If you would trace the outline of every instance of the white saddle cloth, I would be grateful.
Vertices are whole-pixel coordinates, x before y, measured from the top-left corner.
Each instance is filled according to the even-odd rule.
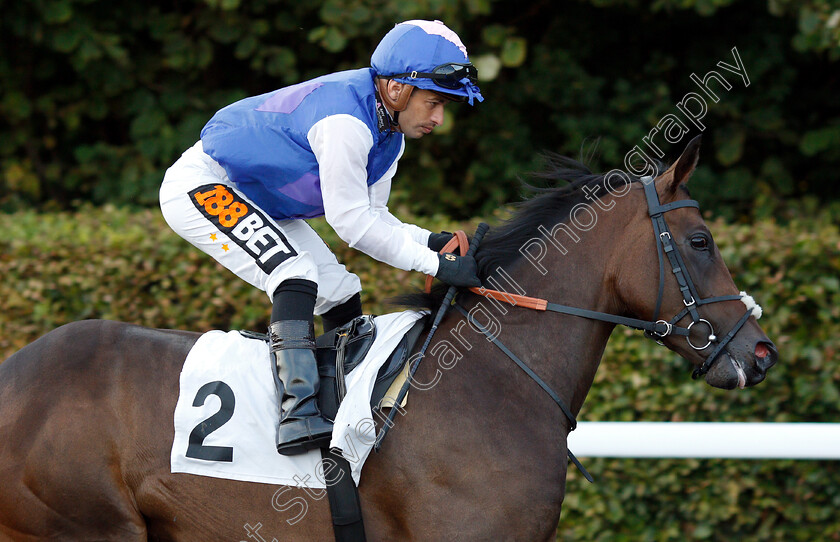
[[[180,392],[174,415],[175,434],[171,454],[171,471],[229,479],[313,488],[324,488],[324,466],[319,449],[295,456],[282,456],[276,450],[279,405],[268,348],[264,341],[245,338],[238,332],[211,331],[202,335],[187,356],[180,377]],[[347,393],[338,410],[330,446],[339,448],[350,465],[354,482],[358,485],[362,467],[371,450],[375,438],[370,399],[377,373],[402,338],[425,312],[405,311],[375,318],[377,330],[374,342],[365,360],[346,376]]]

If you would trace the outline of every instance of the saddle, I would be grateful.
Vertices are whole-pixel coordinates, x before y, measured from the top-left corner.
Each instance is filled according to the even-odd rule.
[[[366,357],[376,336],[376,328],[373,316],[361,316],[346,324],[325,333],[316,339],[316,358],[321,382],[317,399],[322,415],[333,422],[339,406],[346,393],[345,376],[358,366]],[[372,410],[379,410],[381,401],[390,387],[405,365],[417,340],[425,326],[427,317],[418,320],[401,341],[378,372],[370,401]]]
[[[324,333],[316,339],[316,361],[318,366],[320,381],[319,393],[316,399],[322,415],[333,422],[339,407],[346,392],[345,377],[365,359],[376,337],[376,328],[373,316],[363,315],[344,325]],[[428,316],[418,319],[378,371],[370,401],[371,407],[374,411],[379,410],[382,399],[407,362],[411,352],[426,324]],[[240,335],[268,342],[267,335],[247,330],[239,330]]]

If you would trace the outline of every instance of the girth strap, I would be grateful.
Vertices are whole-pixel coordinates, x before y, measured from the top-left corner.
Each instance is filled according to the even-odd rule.
[[[334,534],[336,542],[365,542],[366,539],[358,490],[353,480],[349,463],[342,454],[326,448],[321,448],[322,460],[333,463],[336,467],[331,469],[324,469],[325,483],[332,516]]]
[[[478,329],[494,344],[513,361],[533,380],[543,389],[560,408],[570,423],[570,431],[574,430],[577,426],[577,422],[575,417],[567,406],[551,387],[520,359],[514,354],[494,335],[481,325],[459,304],[456,301],[453,305],[470,323]],[[567,446],[567,454],[569,458],[589,482],[595,481]]]

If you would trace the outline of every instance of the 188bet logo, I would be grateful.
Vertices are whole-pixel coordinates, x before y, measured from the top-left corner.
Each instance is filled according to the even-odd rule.
[[[291,246],[283,233],[273,222],[257,208],[242,200],[241,196],[222,184],[200,186],[189,193],[196,208],[221,231],[253,258],[256,264],[267,273],[271,273],[273,269],[288,258],[298,255]]]
[[[210,215],[218,217],[219,225],[226,227],[233,227],[238,222],[239,218],[247,214],[249,210],[246,204],[240,201],[236,201],[231,193],[222,185],[216,185],[213,189],[205,192],[196,192],[193,197],[198,204],[204,206],[204,210]]]

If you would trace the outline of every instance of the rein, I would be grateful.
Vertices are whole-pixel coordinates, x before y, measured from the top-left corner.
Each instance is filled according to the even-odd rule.
[[[691,376],[695,379],[707,373],[719,355],[751,316],[761,317],[761,309],[744,291],[739,294],[701,298],[686,268],[678,248],[673,243],[673,237],[664,216],[668,211],[691,207],[700,209],[696,200],[680,200],[661,205],[652,176],[640,178],[644,188],[648,209],[656,239],[659,268],[658,291],[653,320],[643,320],[549,302],[545,299],[531,297],[478,287],[468,288],[473,293],[518,307],[541,311],[548,311],[616,324],[644,331],[644,335],[662,345],[662,339],[671,335],[683,336],[691,348],[698,351],[704,350],[718,341],[701,366],[695,369]],[[569,421],[569,430],[573,431],[578,426],[575,416],[554,390],[495,336],[477,322],[457,301],[452,302],[451,287],[438,314],[440,318],[450,306],[454,306],[472,325],[482,333],[542,388],[558,406]],[[710,322],[700,317],[698,307],[709,303],[740,300],[748,309],[723,339],[719,341]],[[669,321],[658,319],[664,297],[665,269],[666,257],[682,294],[685,308]],[[463,231],[457,231],[449,242],[441,249],[440,253],[460,251],[461,257],[474,252],[487,227],[483,223],[481,233],[477,232],[472,247]],[[707,343],[699,347],[690,341],[691,328],[698,323],[704,323],[709,329]],[[567,455],[588,481],[592,483],[593,479],[567,446]],[[374,446],[377,452],[389,426],[385,424]],[[685,328],[676,324],[689,314],[693,321]],[[425,292],[430,294],[433,277],[427,275]],[[436,322],[428,336],[422,352],[428,344],[439,320],[437,317]],[[401,397],[408,387],[408,380],[401,391]]]
[[[451,303],[475,328],[479,330],[543,389],[559,407],[569,421],[570,432],[574,430],[577,426],[576,418],[557,393],[526,364],[511,351],[494,335],[482,326],[460,305],[456,302],[452,303],[451,298],[443,301],[442,310],[448,309]],[[461,257],[469,253],[467,246],[471,249],[477,248],[479,239],[478,229],[471,245],[464,232],[460,230],[453,234],[453,238],[441,249],[440,253],[446,253],[459,249]],[[539,299],[522,296],[515,296],[523,306],[539,310],[545,310],[546,302]],[[589,482],[594,482],[593,478],[567,446],[567,456]],[[498,295],[505,296],[504,292],[479,288],[470,288],[470,291],[480,292],[491,292]],[[433,278],[430,274],[426,279],[425,292],[430,293]],[[380,435],[384,438],[384,431],[389,427],[385,424]],[[434,331],[432,328],[427,338],[428,343]],[[486,229],[479,235],[483,236]],[[482,223],[479,227],[483,226],[487,225]]]
[[[602,321],[644,331],[645,336],[662,345],[662,339],[670,335],[683,336],[691,348],[698,351],[705,350],[718,340],[713,327],[709,321],[699,316],[698,307],[710,303],[739,300],[747,304],[747,310],[722,340],[718,341],[701,366],[692,371],[692,378],[696,379],[708,373],[714,362],[726,346],[743,326],[751,315],[760,316],[760,307],[749,305],[745,299],[749,297],[744,291],[739,294],[700,298],[679,251],[673,243],[672,235],[663,214],[679,208],[691,207],[699,209],[697,200],[681,200],[661,205],[652,176],[640,178],[644,187],[649,213],[656,238],[659,269],[658,294],[653,317],[650,321],[616,315],[548,302],[547,300],[478,287],[468,289],[478,295],[507,303],[511,305],[541,311],[548,311]],[[685,308],[669,321],[658,319],[664,295],[666,257],[682,294]],[[450,252],[458,248],[463,256],[469,243],[463,231],[458,231],[440,253]],[[710,331],[705,345],[698,346],[691,342],[690,336],[693,325],[703,323]],[[684,328],[676,324],[689,314],[693,321]],[[433,277],[426,276],[426,293],[430,292]]]
[[[548,311],[602,321],[644,331],[644,335],[662,345],[662,339],[670,335],[683,336],[692,349],[702,351],[716,343],[702,364],[692,372],[693,380],[708,373],[718,356],[751,316],[761,317],[761,310],[744,291],[739,294],[701,298],[686,268],[680,252],[674,244],[672,234],[663,214],[676,209],[691,207],[700,209],[696,200],[681,200],[661,205],[652,176],[640,178],[644,187],[648,209],[656,239],[659,268],[658,291],[653,320],[643,320],[553,303],[547,300],[478,287],[468,288],[473,293],[518,307],[541,311]],[[709,321],[700,317],[697,307],[711,303],[736,300],[744,302],[747,310],[722,340],[718,340],[713,327]],[[576,418],[554,390],[489,331],[482,326],[456,301],[453,305],[474,327],[480,331],[539,385],[560,408],[570,423],[570,432],[577,427]],[[685,308],[669,321],[659,319],[664,293],[666,258],[682,294]],[[459,251],[462,256],[466,254],[469,242],[464,231],[457,231],[440,253]],[[690,334],[693,326],[699,323],[705,324],[709,331],[706,344],[698,346],[691,342]],[[589,481],[594,480],[567,447],[568,457]],[[688,314],[693,321],[684,328],[676,324]],[[425,292],[430,293],[433,277],[427,275]]]

